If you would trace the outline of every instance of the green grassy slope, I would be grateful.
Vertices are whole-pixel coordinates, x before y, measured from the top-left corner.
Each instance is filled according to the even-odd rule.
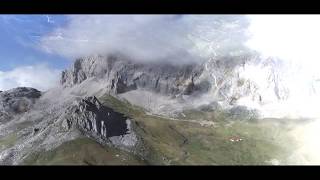
[[[125,101],[121,101],[116,98],[109,95],[105,95],[99,99],[105,105],[111,107],[116,111],[123,113],[133,120],[137,134],[143,138],[144,144],[149,151],[148,156],[143,158],[145,161],[129,153],[114,148],[103,146],[88,138],[81,138],[64,143],[57,148],[50,151],[33,153],[25,159],[24,164],[49,165],[64,165],[68,164],[83,165],[144,165],[148,164],[159,165],[259,165],[270,164],[271,160],[275,159],[282,163],[286,163],[286,159],[294,145],[290,143],[291,139],[288,135],[291,127],[283,121],[268,119],[270,120],[262,120],[230,119],[228,115],[222,111],[218,112],[208,112],[193,110],[185,111],[184,116],[174,120],[162,117],[147,114],[142,108],[134,106]],[[4,139],[0,140],[0,145],[10,146],[16,137],[9,136]],[[205,120],[214,122],[214,126],[204,126],[196,121]],[[243,139],[240,141],[230,141],[233,137]],[[194,121],[189,122],[190,118]]]
[[[150,156],[146,158],[150,164],[190,164],[195,165],[199,164],[212,165],[241,165],[245,164],[258,165],[268,164],[270,160],[275,159],[282,161],[284,163],[293,145],[290,144],[290,138],[286,132],[290,130],[287,125],[274,121],[268,120],[264,121],[250,120],[243,119],[238,121],[229,119],[224,113],[195,111],[185,112],[185,120],[189,118],[193,120],[199,119],[213,121],[216,125],[209,127],[202,126],[198,123],[182,121],[174,121],[169,119],[146,114],[141,108],[130,105],[128,102],[123,102],[111,96],[106,95],[100,99],[104,104],[114,108],[115,110],[125,114],[133,119],[136,123],[138,133],[143,137],[146,144],[150,149]],[[231,141],[232,137],[242,138],[242,141],[236,142]]]
[[[25,159],[24,164],[29,165],[144,165],[145,163],[138,158],[133,156],[130,154],[110,147],[106,147],[101,145],[90,139],[84,137],[64,143],[57,148],[50,151],[34,153]]]

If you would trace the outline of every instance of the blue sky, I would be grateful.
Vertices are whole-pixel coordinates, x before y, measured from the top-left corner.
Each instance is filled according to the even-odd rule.
[[[49,33],[54,29],[64,25],[66,22],[66,17],[61,15],[48,16],[46,15],[0,15],[0,71],[9,71],[15,68],[23,66],[39,64],[47,64],[50,68],[59,69],[63,69],[67,67],[71,61],[61,56],[47,53],[40,49],[37,45],[41,37]]]

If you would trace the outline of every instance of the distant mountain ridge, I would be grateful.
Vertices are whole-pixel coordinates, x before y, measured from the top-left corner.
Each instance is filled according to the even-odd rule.
[[[110,55],[108,56],[96,55],[77,59],[72,66],[72,67],[62,72],[60,83],[64,87],[69,88],[81,84],[85,81],[92,81],[92,79],[100,82],[100,88],[107,92],[117,95],[125,94],[132,91],[148,91],[157,95],[174,98],[189,97],[197,97],[198,99],[205,95],[207,104],[217,102],[222,106],[226,108],[231,108],[235,106],[246,106],[246,104],[240,103],[243,99],[249,99],[258,106],[264,103],[264,101],[268,102],[270,97],[273,101],[284,100],[289,95],[289,91],[284,86],[281,81],[281,77],[277,70],[277,61],[268,59],[262,59],[256,55],[225,57],[215,57],[203,63],[181,64],[173,64],[158,62],[146,63],[136,62],[125,56]],[[258,81],[265,81],[269,84],[264,87],[260,87],[261,82],[256,82],[254,77],[245,76],[252,66],[256,68],[271,68],[271,70],[266,72],[267,79]],[[274,91],[267,94],[263,92],[272,90],[270,91]]]

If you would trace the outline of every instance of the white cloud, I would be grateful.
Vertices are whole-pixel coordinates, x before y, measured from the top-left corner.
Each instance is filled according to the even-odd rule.
[[[246,16],[217,15],[139,15],[76,15],[72,16],[68,16],[69,22],[66,26],[55,29],[55,30],[41,39],[40,46],[48,52],[54,53],[73,58],[95,54],[104,54],[118,52],[128,55],[132,58],[138,60],[154,61],[167,59],[168,60],[178,62],[187,62],[204,58],[217,54],[223,55],[228,52],[241,49],[247,38],[246,30],[249,25]]]
[[[59,80],[59,76],[60,70],[52,69],[51,69],[46,65],[42,64],[40,65],[26,66],[18,67],[10,71],[0,71],[0,90],[7,90],[12,88],[24,86],[25,87],[31,87],[44,91],[58,84]]]
[[[250,18],[251,24],[249,29],[252,34],[252,38],[248,42],[249,47],[258,51],[265,56],[272,56],[280,58],[283,67],[279,76],[282,80],[281,85],[289,89],[290,96],[286,102],[280,102],[279,107],[272,103],[272,107],[280,112],[289,112],[292,114],[307,117],[315,117],[320,118],[320,113],[318,109],[320,100],[320,85],[319,81],[320,77],[320,70],[319,72],[320,60],[319,46],[320,38],[320,15],[251,15]],[[259,81],[263,84],[263,79]],[[281,109],[281,106],[285,108],[285,110]],[[260,69],[256,71],[262,72]]]
[[[248,44],[252,49],[256,49],[264,55],[269,56],[276,56],[286,61],[294,63],[302,63],[309,68],[308,71],[319,72],[318,68],[320,64],[319,41],[320,43],[320,15],[251,15],[250,18],[251,24],[249,28],[250,31],[253,35]]]

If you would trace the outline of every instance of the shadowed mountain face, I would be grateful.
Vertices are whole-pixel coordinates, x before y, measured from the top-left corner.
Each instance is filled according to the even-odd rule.
[[[94,134],[100,136],[104,138],[108,138],[114,136],[119,136],[124,135],[128,133],[129,129],[127,129],[127,124],[126,122],[127,118],[122,114],[116,112],[109,108],[102,105],[101,104],[96,97],[86,97],[78,102],[76,105],[70,108],[66,111],[67,116],[64,123],[64,128],[70,129],[73,124],[76,124],[80,128],[88,133]]]

